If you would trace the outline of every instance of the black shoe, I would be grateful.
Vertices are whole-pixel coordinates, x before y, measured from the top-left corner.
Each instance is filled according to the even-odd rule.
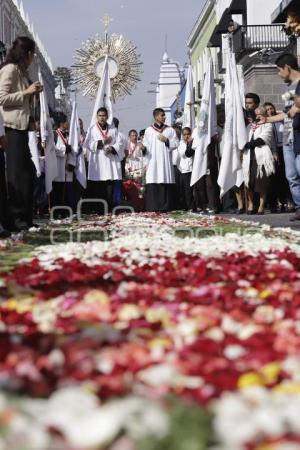
[[[257,212],[257,215],[263,215],[266,213],[264,211],[261,211]]]
[[[290,220],[291,222],[300,221],[300,212],[296,212],[295,216],[291,217]]]
[[[247,215],[255,215],[255,211],[253,210],[247,210]]]
[[[241,214],[244,212],[240,213],[237,211],[240,211],[233,208],[229,208],[225,210],[222,212],[229,214]],[[243,210],[244,209],[240,210],[243,211]]]
[[[29,226],[27,227],[32,228],[38,228],[41,226],[35,223],[31,223],[27,225]]]
[[[0,231],[0,239],[6,239],[10,237],[11,236],[11,232],[5,229],[1,226]]]
[[[28,224],[25,221],[17,220],[16,221],[10,229],[10,230],[14,232],[18,232],[27,231],[29,228]]]
[[[240,208],[242,209],[237,209],[236,212],[237,215],[240,215],[245,213],[245,212],[244,208]]]

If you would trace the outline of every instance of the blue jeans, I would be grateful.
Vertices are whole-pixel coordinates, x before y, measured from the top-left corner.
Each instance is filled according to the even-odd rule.
[[[293,147],[293,145],[283,145],[283,151],[285,166],[286,177],[289,183],[290,189],[295,206],[296,211],[300,211],[300,154],[295,154]]]

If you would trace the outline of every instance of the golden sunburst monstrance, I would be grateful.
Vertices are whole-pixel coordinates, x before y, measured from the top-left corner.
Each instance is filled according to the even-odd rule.
[[[132,42],[127,40],[121,35],[114,34],[108,35],[107,30],[108,22],[105,15],[103,21],[105,28],[105,35],[101,36],[97,35],[83,43],[80,49],[76,50],[75,61],[72,67],[72,73],[74,82],[79,85],[84,96],[88,96],[92,98],[96,97],[99,84],[103,71],[105,57],[108,56],[112,95],[114,101],[127,95],[131,95],[132,92],[140,78],[142,71],[142,63],[136,48]]]

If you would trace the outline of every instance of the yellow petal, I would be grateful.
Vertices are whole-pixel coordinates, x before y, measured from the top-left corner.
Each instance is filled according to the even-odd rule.
[[[239,378],[238,383],[238,388],[241,389],[245,389],[252,386],[260,386],[264,385],[264,383],[262,377],[258,374],[254,372],[249,372],[244,374]]]

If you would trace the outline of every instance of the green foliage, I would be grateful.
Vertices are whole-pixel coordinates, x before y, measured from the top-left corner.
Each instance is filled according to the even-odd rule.
[[[140,441],[137,446],[137,450],[207,450],[211,442],[211,436],[213,435],[212,426],[212,418],[202,409],[195,405],[172,400],[173,405],[170,409],[170,419],[171,423],[169,435],[160,440],[155,440],[150,438]]]

